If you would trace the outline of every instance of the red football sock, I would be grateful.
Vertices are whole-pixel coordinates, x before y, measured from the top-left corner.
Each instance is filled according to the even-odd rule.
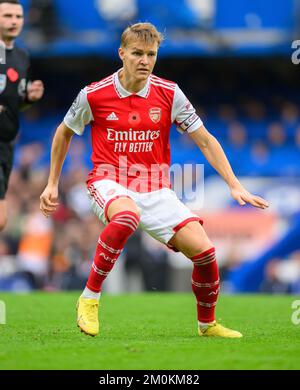
[[[204,252],[191,258],[194,264],[194,267],[192,275],[192,289],[197,301],[197,309],[198,321],[204,323],[214,322],[215,318],[215,308],[217,301],[220,286],[219,281],[218,265],[217,265],[214,246]]]
[[[102,283],[108,275],[115,263],[126,243],[130,235],[137,229],[140,218],[136,213],[129,211],[125,211],[115,214],[114,216],[104,229],[100,235],[92,267],[87,283],[86,287],[92,291],[97,293],[101,291]]]

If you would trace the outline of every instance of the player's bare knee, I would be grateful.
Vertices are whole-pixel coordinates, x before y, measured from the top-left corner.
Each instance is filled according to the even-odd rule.
[[[131,198],[125,197],[121,197],[119,198],[114,200],[109,206],[107,211],[107,215],[110,221],[114,215],[118,213],[126,211],[130,211],[134,213],[140,218],[140,212],[136,204]]]
[[[180,229],[173,237],[170,241],[170,244],[189,258],[193,257],[213,247],[213,245],[202,226],[194,221],[189,223]]]
[[[205,243],[201,243],[201,245],[193,247],[188,250],[188,254],[187,257],[191,259],[196,256],[209,250],[212,248],[214,248],[213,244],[211,242],[207,242]]]

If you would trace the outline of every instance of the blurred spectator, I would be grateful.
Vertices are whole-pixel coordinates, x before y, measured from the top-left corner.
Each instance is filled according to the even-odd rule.
[[[269,125],[268,132],[268,140],[271,146],[278,147],[280,147],[284,145],[286,138],[286,136],[284,128],[280,123],[273,123]]]
[[[16,281],[21,288],[20,283],[18,283],[17,271],[18,271],[17,265],[14,256],[11,255],[9,246],[5,238],[6,237],[0,237],[0,290],[17,290],[18,286],[16,286]],[[22,287],[28,289],[29,287],[27,284],[25,287],[23,283]],[[22,283],[21,279],[18,280]]]
[[[4,237],[0,237],[0,261],[1,259],[1,258],[10,254],[10,251],[9,246],[5,238]],[[1,269],[2,271],[2,266]]]
[[[87,196],[87,192],[85,184],[85,180],[87,176],[87,172],[82,169],[74,169],[70,174],[70,181],[68,184],[68,191],[66,195],[66,202],[68,207],[82,219],[86,218],[91,216],[90,203]]]
[[[299,122],[299,118],[300,112],[299,114],[299,109],[295,103],[289,102],[288,101],[284,103],[283,108],[282,106],[281,117],[282,119],[285,124],[294,124],[298,122]]]
[[[251,148],[251,167],[252,173],[257,174],[260,172],[263,174],[266,172],[265,170],[270,160],[270,153],[268,148],[265,143],[261,142],[257,141],[259,142],[254,143]]]
[[[300,148],[300,125],[299,125],[296,130],[295,133],[295,143],[299,150]]]
[[[229,104],[221,104],[218,108],[218,115],[222,121],[227,122],[231,122],[236,120],[236,115],[237,117],[236,111],[233,105]]]
[[[125,270],[127,274],[127,280],[130,281],[131,274],[136,275],[137,271],[142,277],[144,291],[167,291],[169,287],[169,283],[168,278],[170,271],[168,260],[167,250],[163,246],[152,239],[146,236],[139,230],[130,237],[126,245],[125,258]]]
[[[245,128],[242,124],[237,122],[234,122],[229,125],[228,132],[228,140],[232,147],[236,149],[243,149],[247,142],[247,133]]]
[[[294,294],[300,294],[300,251],[296,251],[291,255],[291,259],[293,263],[294,267],[294,276],[296,276],[294,280],[292,281],[291,286],[291,292]]]
[[[18,260],[18,265],[20,270],[31,275],[34,286],[34,288],[41,288],[45,283],[48,274],[49,266],[49,259],[53,236],[52,223],[50,219],[44,218],[39,209],[39,203],[31,202],[28,206],[28,212],[24,220],[17,258]]]
[[[65,287],[65,277],[70,270],[71,266],[71,260],[68,255],[68,244],[69,246],[68,237],[64,235],[62,229],[58,229],[55,233],[53,243],[52,254],[50,258],[49,273],[49,280],[47,285],[47,289],[52,289],[59,290]]]
[[[290,292],[290,288],[289,284],[285,281],[279,279],[278,275],[278,271],[280,263],[280,259],[272,259],[267,265],[265,271],[265,279],[262,284],[260,290],[261,292],[266,293],[277,294],[275,293],[281,294]]]
[[[268,263],[265,270],[265,279],[262,284],[261,289],[262,292],[277,293],[288,293],[299,294],[300,290],[300,251],[295,251],[286,259],[274,259],[269,262]]]
[[[299,116],[300,118],[299,104],[295,104],[295,103],[291,101],[287,101],[282,105],[281,112],[281,121],[285,129],[285,131],[290,141],[292,141],[296,130],[297,126],[299,126]]]
[[[16,158],[16,163],[19,168],[19,172],[24,180],[28,182],[29,176],[33,171],[39,167],[39,163],[41,159],[44,152],[44,148],[41,142],[35,142],[31,143],[21,146],[18,151]]]
[[[73,139],[72,142],[72,148],[70,148],[70,152],[68,154],[64,168],[65,171],[73,171],[74,174],[75,172],[79,170],[83,174],[81,175],[87,174],[87,171],[90,165],[90,157],[88,153],[87,155],[87,145],[83,139],[79,138],[80,139]]]
[[[29,7],[28,22],[29,26],[30,40],[34,40],[37,44],[39,40],[43,43],[49,43],[55,40],[60,34],[60,27],[58,23],[55,5],[52,0],[31,0]]]
[[[254,121],[260,121],[264,119],[266,115],[266,111],[263,102],[256,100],[247,99],[243,102],[242,107],[245,113],[248,118]]]

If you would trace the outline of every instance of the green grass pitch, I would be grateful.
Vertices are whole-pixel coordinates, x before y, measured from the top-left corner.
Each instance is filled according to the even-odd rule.
[[[222,323],[244,333],[244,338],[232,340],[228,339],[202,338],[197,336],[197,329],[194,296],[190,294],[169,293],[129,294],[114,296],[103,294],[100,309],[101,334],[94,338],[80,334],[75,321],[75,304],[79,293],[38,293],[22,295],[0,293],[0,299],[6,303],[7,319],[6,325],[0,325],[0,369],[93,369],[100,370],[126,369],[300,369],[300,325],[293,325],[291,318],[292,313],[291,304],[297,298],[292,296],[267,296],[263,295],[227,296],[220,296],[217,312],[217,318],[222,319]]]

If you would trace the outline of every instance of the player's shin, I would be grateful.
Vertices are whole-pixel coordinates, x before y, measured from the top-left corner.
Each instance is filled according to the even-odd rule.
[[[220,285],[218,267],[215,254],[215,248],[213,247],[204,252],[191,258],[194,265],[192,276],[192,289],[196,298],[197,304],[197,313],[199,326],[210,323],[215,322],[215,308],[219,292]]]
[[[102,232],[99,238],[94,259],[86,287],[82,295],[83,297],[90,298],[99,298],[102,284],[112,269],[127,241],[131,234],[137,229],[139,222],[139,217],[136,213],[129,211],[126,211],[115,214],[111,220]]]

